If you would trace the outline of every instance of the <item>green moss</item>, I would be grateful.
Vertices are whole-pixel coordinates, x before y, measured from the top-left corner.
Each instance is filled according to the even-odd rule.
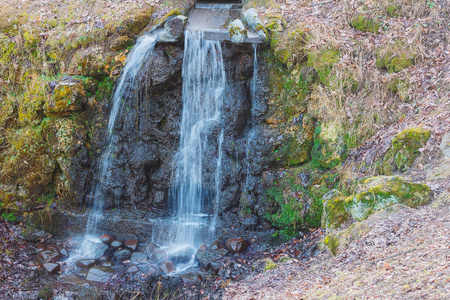
[[[264,267],[264,271],[266,271],[274,269],[277,267],[277,264],[270,259],[266,259],[266,261]]]
[[[307,65],[315,69],[319,76],[320,81],[328,86],[328,78],[331,72],[334,63],[338,62],[340,58],[340,54],[339,50],[331,46],[328,46],[316,51],[308,53],[308,58]]]
[[[153,9],[149,10],[147,10],[138,12],[127,18],[124,22],[128,29],[135,34],[139,34],[147,25],[150,21],[150,18],[153,13]]]
[[[174,9],[172,10],[161,18],[156,21],[155,24],[156,25],[162,24],[166,22],[168,18],[177,16],[182,14],[179,9]]]
[[[397,17],[399,16],[401,11],[401,7],[397,4],[391,4],[386,7],[386,12],[388,16],[392,18]]]
[[[356,29],[362,31],[366,32],[377,33],[380,27],[380,24],[372,19],[367,17],[367,16],[361,14],[355,17],[354,17],[350,23],[351,26]]]
[[[338,251],[339,243],[339,239],[332,233],[325,237],[324,242],[325,245],[329,250],[332,254],[334,256],[336,256]]]
[[[336,229],[340,227],[344,223],[349,220],[349,215],[346,209],[346,205],[347,201],[345,196],[337,190],[333,190],[324,195],[323,202],[322,227],[328,230],[331,229]]]
[[[377,50],[377,58],[376,63],[378,68],[386,70],[391,73],[395,72],[399,72],[404,69],[409,67],[414,64],[415,58],[415,52],[402,41],[397,41],[393,46],[389,45],[384,47]]]
[[[329,169],[338,166],[346,157],[348,152],[347,145],[344,141],[343,134],[341,134],[342,128],[340,124],[322,124],[315,127],[314,138],[314,144],[311,152],[313,165],[319,168]]]
[[[378,176],[367,179],[362,182],[358,193],[353,196],[347,198],[345,203],[346,211],[350,213],[354,218],[360,221],[365,219],[375,212],[397,203],[403,204],[413,208],[429,203],[431,190],[426,184],[420,184],[410,183],[399,177]]]
[[[425,146],[430,136],[430,131],[419,128],[411,128],[403,131],[395,136],[392,142],[393,159],[398,169],[403,171],[410,168],[416,157],[420,154],[419,149]]]
[[[299,63],[303,62],[306,58],[306,54],[304,53],[303,49],[307,42],[308,37],[307,36],[302,29],[295,29],[285,36],[281,36],[278,34],[272,34],[271,47],[273,51],[275,58],[283,64],[289,67],[292,67]],[[279,39],[282,38],[282,40]]]
[[[45,105],[46,113],[47,116],[69,116],[77,112],[82,110],[82,107],[86,100],[86,92],[84,84],[81,80],[75,79],[60,81],[56,87],[48,100]]]
[[[398,95],[398,96],[402,101],[407,102],[409,101],[409,97],[408,93],[409,89],[409,81],[404,79],[396,78],[395,79],[389,82],[387,86],[388,90],[393,93]]]

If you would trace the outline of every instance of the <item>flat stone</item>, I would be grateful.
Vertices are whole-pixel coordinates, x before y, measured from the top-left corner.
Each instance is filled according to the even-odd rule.
[[[86,277],[86,280],[90,281],[101,282],[107,282],[110,278],[113,275],[114,271],[112,268],[104,266],[95,266],[91,268],[90,268]]]
[[[113,253],[114,258],[118,261],[122,261],[129,260],[131,258],[132,252],[128,249],[120,249]]]
[[[112,241],[110,245],[112,248],[117,249],[121,247],[122,246],[122,242],[120,241],[114,240],[116,241]]]
[[[138,244],[138,240],[136,239],[131,239],[124,242],[125,246],[133,251],[136,251]]]
[[[138,264],[147,261],[148,259],[147,255],[143,253],[139,252],[134,252],[131,257],[130,259],[132,263],[136,263]]]
[[[49,274],[53,274],[58,272],[60,269],[60,265],[56,263],[44,263],[44,265],[43,265],[45,269],[46,269]]]
[[[51,247],[48,247],[38,253],[38,260],[44,263],[50,262],[53,263],[59,260],[62,256],[58,249],[55,247],[49,246]]]
[[[88,259],[81,259],[76,261],[76,263],[75,263],[78,268],[87,269],[88,269],[96,265],[96,259],[90,258],[86,258]]]
[[[161,264],[159,268],[161,272],[165,273],[167,274],[175,271],[176,269],[174,263],[171,261],[166,261]]]

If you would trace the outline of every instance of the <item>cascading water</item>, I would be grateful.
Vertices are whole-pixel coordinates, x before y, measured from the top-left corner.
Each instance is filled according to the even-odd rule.
[[[137,75],[146,59],[155,47],[157,34],[149,34],[143,36],[138,39],[136,44],[128,56],[127,60],[118,84],[112,99],[112,107],[108,124],[107,145],[101,158],[101,162],[99,168],[99,181],[95,187],[93,208],[89,214],[86,230],[85,237],[80,250],[81,255],[92,255],[93,248],[96,248],[96,242],[98,234],[97,230],[98,224],[102,217],[105,204],[106,192],[103,183],[111,169],[112,165],[112,159],[116,146],[116,139],[114,133],[114,128],[122,107],[127,98],[136,96],[138,88],[137,83]]]
[[[225,74],[221,46],[219,41],[205,40],[203,32],[195,31],[185,31],[185,50],[183,62],[183,107],[180,131],[180,144],[175,159],[174,186],[170,192],[174,217],[166,222],[164,230],[158,229],[154,230],[153,242],[162,245],[173,247],[190,247],[195,249],[211,235],[214,227],[211,208],[214,197],[213,192],[217,197],[220,185],[221,151],[221,144],[223,140],[223,127],[221,123],[221,110],[225,85]],[[215,175],[214,188],[208,190],[204,184],[203,161],[205,153],[205,149],[209,143],[217,143],[217,161]],[[216,132],[217,134],[211,136],[211,132]]]

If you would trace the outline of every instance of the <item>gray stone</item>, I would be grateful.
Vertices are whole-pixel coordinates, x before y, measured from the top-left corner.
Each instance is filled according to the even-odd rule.
[[[97,266],[90,268],[86,277],[86,280],[90,281],[103,282],[107,282],[110,278],[113,275],[114,271],[112,268],[104,266]]]
[[[139,272],[139,268],[135,265],[130,265],[132,266],[128,267],[126,272],[129,273],[135,273]]]
[[[219,249],[217,250],[211,251],[207,250],[203,251],[199,250],[195,255],[196,258],[204,269],[207,270],[210,268],[210,264],[213,263],[218,262],[228,253],[228,249]]]
[[[39,258],[37,259],[43,263],[47,263],[49,262],[53,263],[59,260],[61,257],[62,256],[58,249],[55,247],[50,246],[50,247],[45,248],[44,250],[39,252],[37,257]]]
[[[147,244],[142,252],[146,254],[147,256],[151,256],[154,251],[155,251],[159,248],[156,244],[150,243],[148,244]]]
[[[168,260],[168,255],[166,251],[167,250],[160,249],[155,251],[154,251],[152,255],[151,256],[151,261],[156,264],[159,264],[167,260]]]
[[[59,271],[60,269],[60,265],[56,263],[44,263],[44,265],[43,265],[45,269],[46,269],[49,274],[53,274]]]
[[[148,259],[147,255],[143,253],[139,252],[134,252],[131,256],[130,260],[132,263],[136,263],[138,264],[147,261]]]
[[[242,252],[246,250],[248,246],[248,242],[242,238],[238,237],[240,238],[236,238],[228,239],[225,243],[225,247],[230,251],[235,253],[240,252]]]
[[[172,252],[170,252],[169,256],[171,260],[175,263],[184,263],[189,262],[195,253],[195,251],[192,247],[188,246],[182,248]]]
[[[122,246],[122,242],[120,241],[114,240],[116,241],[111,242],[110,246],[115,249],[117,249],[121,247]]]
[[[136,250],[138,246],[138,240],[136,239],[131,239],[124,242],[125,246],[133,251],[137,251]]]
[[[229,24],[228,28],[228,32],[232,42],[235,43],[243,43],[245,38],[247,35],[247,31],[241,20],[237,19],[235,20]]]
[[[171,261],[166,261],[161,264],[159,268],[161,272],[165,273],[167,274],[175,271],[176,269],[174,263]]]
[[[118,261],[122,261],[129,260],[131,258],[132,252],[128,249],[120,249],[116,251],[115,251],[113,255],[116,260]]]
[[[99,237],[101,238],[99,238],[102,243],[103,241],[103,243],[108,245],[111,244],[112,240],[113,242],[113,238],[109,235],[105,234],[101,236]]]
[[[180,15],[169,20],[165,23],[163,32],[159,33],[158,40],[161,42],[175,42],[179,40],[182,36],[184,31],[184,28],[187,22],[187,17]]]

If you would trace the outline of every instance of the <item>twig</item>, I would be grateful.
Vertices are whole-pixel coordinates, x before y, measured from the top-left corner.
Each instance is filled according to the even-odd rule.
[[[394,257],[409,253],[410,252],[417,250],[418,249],[414,248],[412,249],[395,254],[384,258],[372,261],[364,261],[367,262],[370,264],[374,264],[380,261],[386,260]]]
[[[311,7],[320,5],[327,4],[332,2],[334,1],[325,1],[323,2],[315,3],[311,5]]]

